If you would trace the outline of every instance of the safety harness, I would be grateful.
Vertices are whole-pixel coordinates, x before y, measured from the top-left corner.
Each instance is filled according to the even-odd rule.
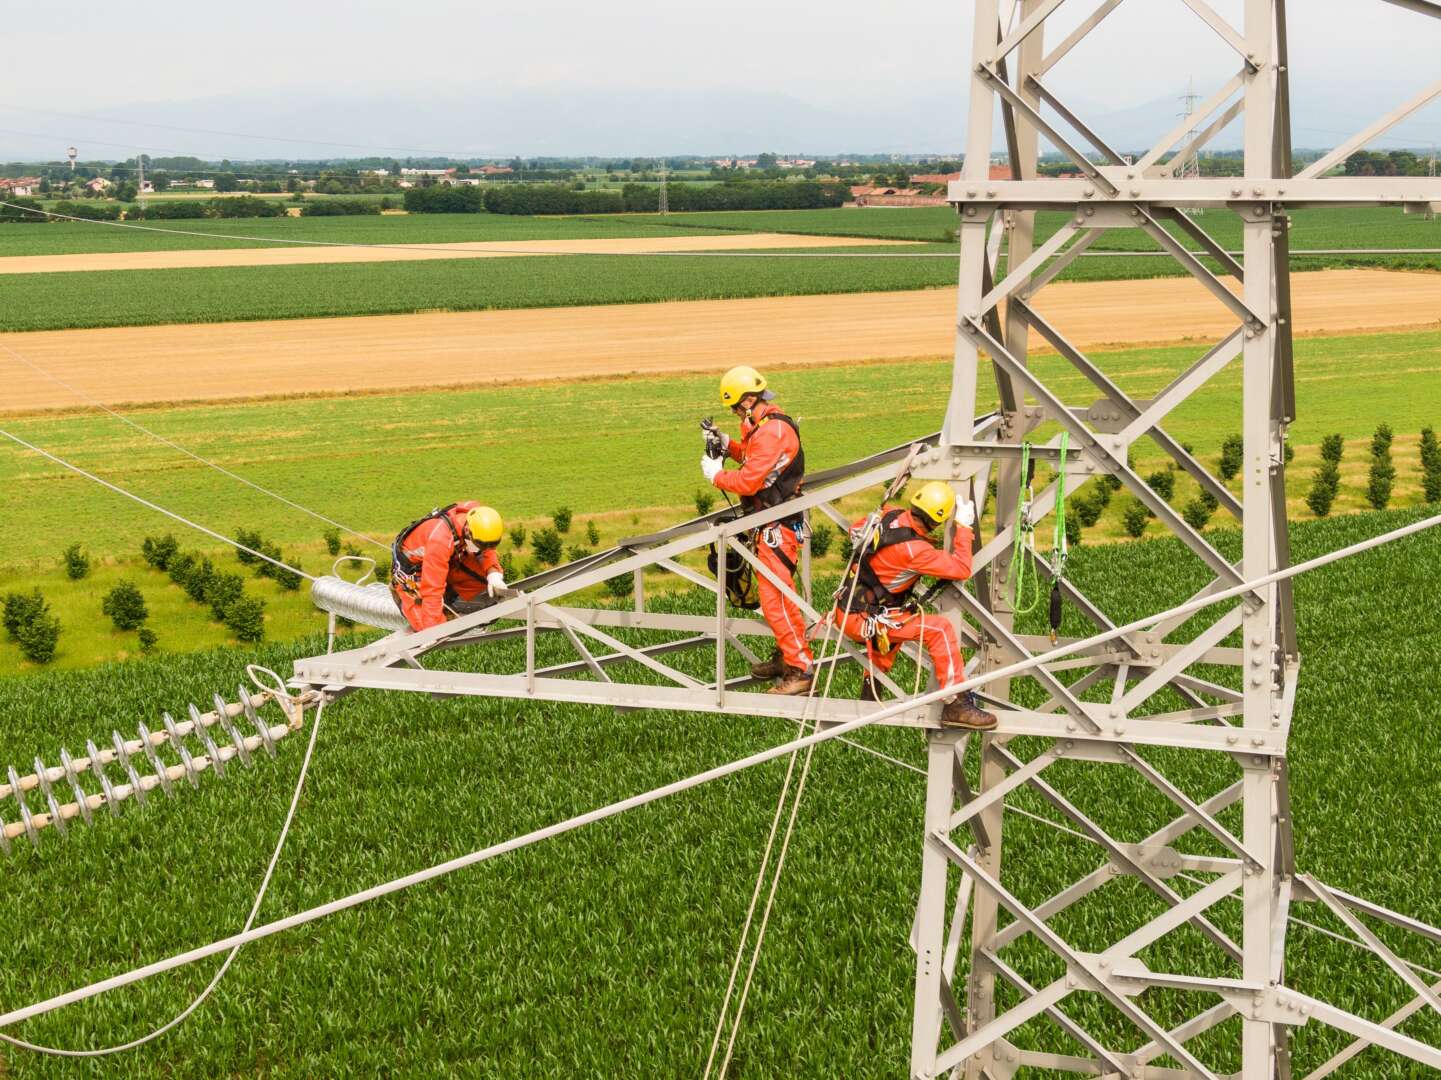
[[[868,551],[861,552],[834,595],[836,604],[847,613],[859,613],[869,617],[882,614],[888,609],[902,607],[908,602],[919,577],[914,578],[908,586],[898,591],[892,591],[883,583],[874,568],[873,561],[884,548],[911,541],[927,539],[925,535],[908,525],[896,525],[897,521],[907,512],[903,509],[893,509],[882,514],[878,526],[873,532]],[[851,579],[856,579],[856,588],[851,589]]]
[[[746,443],[766,422],[779,421],[790,427],[797,435],[797,452],[795,458],[788,462],[772,483],[752,495],[742,496],[740,500],[742,508],[747,514],[774,507],[790,500],[800,494],[803,484],[805,467],[803,446],[800,442],[800,434],[797,422],[784,413],[772,412],[760,419],[746,436]],[[802,519],[798,516],[777,523],[789,527],[796,527],[792,522],[799,523]]]
[[[467,566],[462,560],[466,551],[464,542],[449,513],[460,504],[455,502],[443,507],[437,508],[403,528],[396,536],[392,544],[392,585],[419,600],[419,577],[422,565],[409,557],[404,550],[404,541],[417,527],[431,520],[439,519],[444,521],[452,534],[453,542],[450,563],[452,569],[457,569],[481,583],[485,583],[485,577]],[[447,601],[451,598],[447,589]]]

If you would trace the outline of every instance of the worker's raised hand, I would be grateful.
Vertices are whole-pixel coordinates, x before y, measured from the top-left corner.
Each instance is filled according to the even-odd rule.
[[[701,459],[701,470],[707,482],[713,483],[716,476],[722,471],[724,466],[723,459],[704,455]]]
[[[959,525],[969,528],[973,528],[976,520],[976,512],[974,503],[964,498],[958,498],[955,511],[955,519]]]

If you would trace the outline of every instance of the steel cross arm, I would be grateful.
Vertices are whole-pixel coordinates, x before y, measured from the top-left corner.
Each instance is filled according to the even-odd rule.
[[[1329,892],[1347,906],[1355,910],[1397,927],[1417,934],[1434,942],[1441,943],[1441,930],[1410,917],[1391,910],[1337,888],[1328,886]]]
[[[1119,459],[1082,423],[1074,417],[1063,403],[1023,364],[1018,361],[973,318],[968,316],[962,325],[969,333],[978,335],[986,346],[993,362],[1004,367],[1011,376],[1026,387],[1079,444],[1078,450],[1091,453],[1108,471],[1119,477],[1137,499],[1143,503],[1219,576],[1235,586],[1243,580],[1232,565],[1222,556],[1163,499],[1158,496],[1126,463],[1123,456]]]
[[[1235,294],[1217,277],[1209,271],[1191,251],[1173,237],[1151,214],[1146,207],[1137,207],[1144,231],[1150,235],[1182,265],[1186,270],[1234,313],[1251,330],[1258,331],[1269,325],[1269,320],[1252,310],[1243,299]]]
[[[893,479],[903,463],[893,459],[816,491],[808,492],[786,503],[725,523],[713,523],[698,531],[691,531],[658,546],[638,551],[613,563],[547,584],[534,591],[426,630],[409,634],[399,633],[367,646],[333,655],[347,662],[358,663],[388,655],[403,642],[406,651],[422,653],[446,641],[501,619],[523,617],[529,603],[545,603],[610,577],[633,572],[653,565],[662,559],[680,555],[818,505]]]
[[[1124,158],[1112,148],[1053,93],[1034,75],[1034,74],[1027,76],[1026,83],[1035,95],[1047,103],[1069,124],[1089,142],[1110,164],[1123,166],[1127,164]]]
[[[1229,490],[1160,426],[1161,420],[1213,375],[1230,364],[1240,352],[1242,333],[1238,330],[1211,350],[1167,387],[1143,409],[1050,323],[1025,301],[1016,299],[1011,302],[1014,310],[1117,407],[1130,414],[1132,419],[1119,436],[1127,446],[1142,436],[1148,436],[1188,474],[1217,499],[1218,503],[1240,520],[1243,508]]]
[[[1310,180],[1322,176],[1333,167],[1344,162],[1359,149],[1441,95],[1441,79],[1427,87],[1407,102],[1374,122],[1342,143],[1330,152],[1298,173],[1296,180]]]
[[[1142,157],[1135,164],[1135,168],[1143,172],[1151,169],[1165,154],[1201,122],[1208,117],[1239,89],[1243,86],[1245,78],[1243,73],[1238,73],[1219,90],[1200,104],[1195,111],[1186,116]]]
[[[582,660],[552,665],[536,669],[535,674],[539,677],[558,675],[599,667],[630,659],[626,654],[611,653],[598,656],[591,655],[589,662]],[[715,639],[710,635],[699,635],[677,641],[648,646],[637,651],[652,656],[711,645]]]
[[[1169,684],[1174,676],[1182,672],[1193,663],[1201,662],[1205,654],[1241,625],[1244,608],[1243,604],[1237,604],[1169,658],[1156,664],[1151,673],[1124,695],[1119,703],[1121,711],[1128,714],[1139,707],[1152,695]]]
[[[1120,182],[1100,185],[1090,179],[995,180],[983,185],[953,180],[948,186],[948,201],[988,214],[997,208],[1027,210],[1056,209],[1074,214],[1077,208],[1094,203],[1098,185],[1116,205],[1139,204],[1157,206],[1245,209],[1279,202],[1288,208],[1418,204],[1441,200],[1441,179],[1426,177],[1347,177],[1303,180],[1282,178],[1218,178],[1182,179],[1170,177],[1138,176],[1131,181],[1120,167],[1106,166],[1099,171],[1112,173]]]
[[[1248,48],[1247,43],[1229,22],[1202,0],[1182,0],[1189,7],[1229,45],[1237,52],[1252,72],[1259,70],[1254,55]]]
[[[655,660],[637,648],[631,646],[583,621],[566,614],[562,609],[537,603],[537,609],[548,613],[563,626],[595,639],[615,651],[639,663],[670,681],[690,689],[701,689],[704,683]]]
[[[1274,997],[1285,1006],[1295,1005],[1298,1015],[1297,1022],[1311,1019],[1364,1040],[1371,1044],[1387,1049],[1437,1070],[1441,1070],[1441,1050],[1396,1032],[1380,1024],[1363,1019],[1320,1000],[1284,987],[1276,987]]]
[[[1188,216],[1175,208],[1163,207],[1156,210],[1156,216],[1173,223],[1201,246],[1207,255],[1219,262],[1225,272],[1239,281],[1244,283],[1244,267],[1225,249],[1213,239],[1210,235]]]
[[[1046,21],[1065,0],[1042,0],[1041,5],[1012,32],[1000,42],[991,58],[992,64],[1001,62]]]
[[[1086,1047],[1099,1060],[1120,1076],[1131,1076],[1131,1070],[1112,1052],[1057,1007],[1051,1005],[1043,1013],[1078,1043]],[[1026,997],[1034,997],[1039,991],[1018,972],[991,950],[983,949],[981,953],[987,963],[1012,984]]]
[[[997,94],[1017,112],[1021,114],[1041,133],[1072,160],[1079,170],[1089,178],[1091,182],[1111,196],[1118,195],[1120,189],[1096,168],[1085,155],[1060,133],[1023,98],[1012,89],[993,67],[981,63],[977,69],[982,79],[986,80]]]
[[[1149,1036],[1164,1043],[1172,1056],[1208,1080],[1220,1080],[1181,1044],[1171,1038],[1169,1031],[1136,1006],[1105,979],[1094,974],[1085,959],[1014,896],[996,879],[945,836],[931,832],[927,839],[938,847],[947,859],[972,876],[976,884],[987,891],[1015,918],[1028,924],[1032,932],[1042,944],[1067,963],[1069,969],[1104,997],[1135,1026]]]
[[[1441,4],[1431,0],[1385,0],[1385,2],[1425,15],[1441,19]]]
[[[1082,40],[1091,33],[1102,20],[1119,6],[1122,0],[1104,0],[1097,9],[1089,16],[1065,39],[1049,53],[1045,57],[1037,69],[1036,74],[1043,75],[1062,59]]]
[[[1037,916],[1046,919],[1065,910],[1111,880],[1111,863],[1106,862],[1091,873],[1045,901],[1035,909]],[[1139,842],[1138,847],[1170,845],[1197,826],[1190,814],[1184,814]],[[1089,819],[1045,783],[1033,784],[1038,793],[1074,823],[1084,828],[1095,828]],[[1202,804],[1209,813],[1219,813],[1241,797],[1243,786],[1239,781]],[[999,931],[993,941],[993,948],[1002,949],[1025,933],[1025,927],[1018,923],[1014,923]]]
[[[1437,1013],[1441,1015],[1441,999],[1436,996],[1423,980],[1323,885],[1311,875],[1299,875],[1301,881],[1310,893],[1314,896],[1355,934],[1400,978]]]
[[[1042,778],[1034,775],[1026,778],[1030,785],[1048,802],[1080,829],[1087,833],[1115,862],[1123,865],[1160,898],[1173,905],[1181,903],[1183,898],[1154,874],[1129,851]],[[1200,931],[1234,960],[1238,961],[1243,957],[1240,948],[1206,918],[1203,912],[1197,912],[1191,920]],[[995,746],[995,751],[1008,766],[1015,767],[1021,764],[1005,746]],[[997,939],[997,949],[1004,944]],[[1007,938],[1006,944],[1015,938]]]
[[[1068,225],[1059,229],[1043,244],[1036,248],[1028,258],[1014,268],[1008,265],[1006,278],[989,290],[981,301],[980,310],[982,314],[990,313],[1003,300],[1026,287],[1035,271],[1056,253],[1079,231],[1073,226]]]
[[[1372,1045],[1371,1040],[1359,1037],[1316,1069],[1306,1075],[1305,1080],[1320,1080],[1332,1074],[1358,1054]],[[1426,1005],[1426,999],[1418,996],[1386,1018],[1379,1025],[1388,1030],[1393,1030]],[[1441,994],[1441,981],[1429,987],[1433,994]]]

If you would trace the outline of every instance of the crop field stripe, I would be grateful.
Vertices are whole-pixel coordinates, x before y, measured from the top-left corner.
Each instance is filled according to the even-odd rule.
[[[959,691],[976,689],[995,681],[1022,675],[1043,664],[1151,627],[1161,620],[1183,616],[1324,567],[1441,525],[1441,515],[1435,515],[1263,576],[1203,596],[1005,666],[975,675],[957,684],[898,701],[876,711],[673,782],[372,887],[108,979],[0,1015],[0,1029],[14,1024],[308,923],[566,833],[785,756],[855,732],[893,716],[949,698]]]

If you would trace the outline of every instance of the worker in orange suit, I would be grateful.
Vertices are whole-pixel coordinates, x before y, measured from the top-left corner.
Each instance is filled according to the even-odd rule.
[[[460,501],[434,511],[402,529],[392,544],[391,592],[412,629],[418,631],[444,623],[447,609],[488,597],[498,597],[509,593],[496,550],[503,534],[503,522],[496,510],[473,501]]]
[[[935,480],[920,487],[906,509],[885,508],[874,528],[867,517],[854,523],[851,540],[860,548],[837,592],[834,618],[848,638],[866,645],[869,660],[879,672],[889,672],[904,642],[919,641],[930,657],[939,686],[944,689],[964,680],[964,662],[955,630],[948,618],[927,614],[910,596],[923,576],[960,582],[971,577],[972,528],[976,517],[973,503],[958,500],[950,485]],[[942,710],[941,725],[981,731],[996,727],[997,717],[980,708],[972,691],[951,698]],[[931,537],[954,517],[957,525],[953,553],[938,549]],[[882,699],[869,671],[862,682],[861,699],[878,702]]]
[[[727,371],[720,383],[720,401],[741,419],[741,438],[737,440],[711,430],[706,439],[720,438],[725,455],[740,463],[740,469],[724,470],[724,457],[702,456],[701,465],[704,476],[715,488],[738,495],[743,510],[748,514],[775,507],[799,495],[804,477],[804,456],[797,423],[776,406],[763,376],[753,368],[740,366]],[[777,680],[770,693],[786,695],[809,694],[814,680],[814,660],[807,638],[807,622],[799,607],[763,574],[757,575],[757,589],[762,613],[777,642],[776,652],[770,660],[751,665],[752,676]],[[756,558],[794,591],[794,575],[805,524],[803,514],[797,513],[755,529],[752,540]]]

